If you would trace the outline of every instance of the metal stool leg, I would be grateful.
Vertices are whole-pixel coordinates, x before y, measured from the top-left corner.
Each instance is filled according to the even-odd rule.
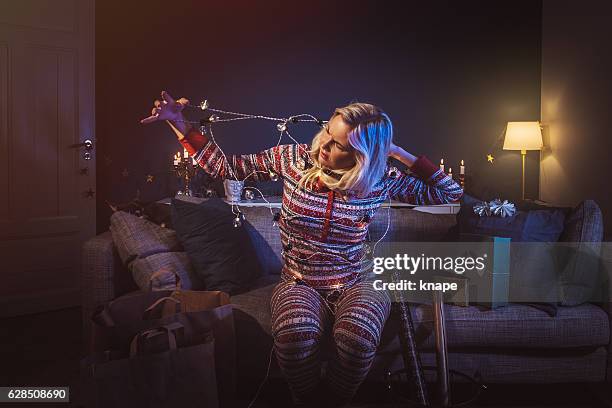
[[[432,303],[434,323],[436,355],[437,365],[438,389],[441,407],[451,407],[451,402],[449,374],[448,359],[447,342],[444,311],[443,306],[443,293],[437,290],[433,295],[433,303]]]
[[[416,341],[413,322],[409,307],[406,302],[401,301],[396,303],[397,311],[401,321],[399,336],[401,347],[403,352],[402,354],[406,371],[410,376],[409,381],[413,381],[410,385],[418,403],[424,406],[430,406],[429,401],[426,384],[423,371],[419,353],[416,346]]]
[[[393,304],[400,321],[399,339],[402,350],[402,355],[406,372],[410,375],[409,381],[413,382],[408,384],[412,387],[412,392],[416,397],[416,401],[423,406],[429,407],[430,405],[424,374],[419,353],[416,344],[416,337],[412,317],[408,303],[404,301],[403,295],[401,291],[393,291],[395,303]],[[396,281],[400,281],[398,272],[396,269],[393,273]]]

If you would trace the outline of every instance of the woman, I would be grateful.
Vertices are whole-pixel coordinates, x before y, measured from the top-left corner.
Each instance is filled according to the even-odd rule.
[[[276,358],[281,370],[288,381],[295,404],[310,403],[315,396],[322,395],[333,405],[342,405],[349,402],[366,376],[374,359],[384,325],[390,313],[390,299],[385,291],[376,291],[365,279],[369,264],[365,260],[368,226],[376,210],[389,198],[415,204],[439,204],[459,200],[463,193],[460,186],[424,156],[416,157],[392,143],[392,122],[379,107],[363,103],[355,103],[336,109],[331,118],[314,137],[310,146],[303,144],[280,145],[256,154],[225,156],[212,140],[184,122],[182,110],[188,101],[184,99],[174,100],[167,92],[162,92],[162,101],[156,101],[150,117],[140,121],[145,124],[165,119],[175,132],[180,142],[203,169],[213,177],[234,178],[241,180],[248,176],[259,182],[281,176],[284,184],[282,206],[278,223],[281,235],[283,264],[281,280],[275,287],[271,298],[272,328]],[[321,343],[328,333],[333,337],[333,354],[321,383],[321,362],[319,354]],[[388,157],[396,158],[408,166],[413,174],[400,174],[393,177],[389,174]],[[320,393],[318,387],[325,387],[329,392]]]

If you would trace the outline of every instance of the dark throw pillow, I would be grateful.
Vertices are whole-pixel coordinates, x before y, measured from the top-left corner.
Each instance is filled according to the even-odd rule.
[[[235,217],[230,206],[219,198],[211,198],[198,204],[173,198],[171,202],[171,213],[172,223],[181,244],[187,253],[194,269],[195,274],[204,285],[206,290],[218,290],[234,295],[249,290],[254,280],[263,275],[256,253],[245,226],[247,221],[243,220],[241,227],[234,227],[233,222]]]
[[[513,242],[557,242],[563,231],[566,216],[571,208],[538,206],[532,205],[525,207],[518,206],[516,213],[512,217],[488,216],[480,216],[473,211],[473,205],[482,201],[465,193],[460,202],[460,210],[457,216],[457,224],[458,232],[465,233],[470,233],[511,238]]]

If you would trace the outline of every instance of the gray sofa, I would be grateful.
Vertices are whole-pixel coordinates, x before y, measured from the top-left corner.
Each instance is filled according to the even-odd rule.
[[[587,303],[571,307],[559,307],[555,317],[528,305],[514,304],[494,310],[489,310],[473,306],[445,305],[449,350],[449,367],[473,376],[478,371],[485,383],[525,383],[610,382],[612,377],[611,338],[610,334],[611,318],[609,303],[597,304]],[[232,297],[236,327],[239,384],[263,379],[267,370],[271,347],[269,299],[281,268],[279,231],[272,224],[269,209],[260,207],[242,207],[251,227],[247,226],[265,274],[249,292]],[[109,230],[87,241],[83,248],[83,317],[86,342],[90,341],[88,320],[95,307],[122,295],[138,289],[120,261]],[[390,208],[391,227],[386,237],[388,241],[441,241],[452,226],[456,224],[456,215],[425,213],[405,208]],[[399,339],[397,335],[398,321],[392,314],[385,327],[377,355],[369,375],[368,380],[383,380],[386,373],[403,368]],[[567,241],[601,241],[603,228],[601,212],[596,203],[588,199],[567,217],[584,221],[589,228],[566,227],[561,239]],[[424,365],[435,365],[433,322],[431,306],[414,304],[411,308],[422,358]],[[371,237],[380,237],[387,226],[386,209],[381,209],[370,225]],[[273,358],[269,376],[281,377],[278,367]],[[323,346],[323,355],[328,357],[331,343]]]

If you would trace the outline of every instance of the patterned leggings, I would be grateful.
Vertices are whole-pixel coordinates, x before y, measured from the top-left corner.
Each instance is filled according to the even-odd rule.
[[[329,362],[325,380],[335,396],[341,399],[350,400],[366,376],[374,359],[384,325],[389,315],[391,307],[389,296],[386,291],[378,291],[373,288],[371,282],[358,282],[346,289],[331,307],[316,290],[308,286],[283,280],[274,289],[271,300],[272,328],[276,358],[280,368],[289,384],[294,400],[305,400],[316,388],[320,379],[321,362],[319,354],[322,337],[331,329],[335,345],[333,356]]]

